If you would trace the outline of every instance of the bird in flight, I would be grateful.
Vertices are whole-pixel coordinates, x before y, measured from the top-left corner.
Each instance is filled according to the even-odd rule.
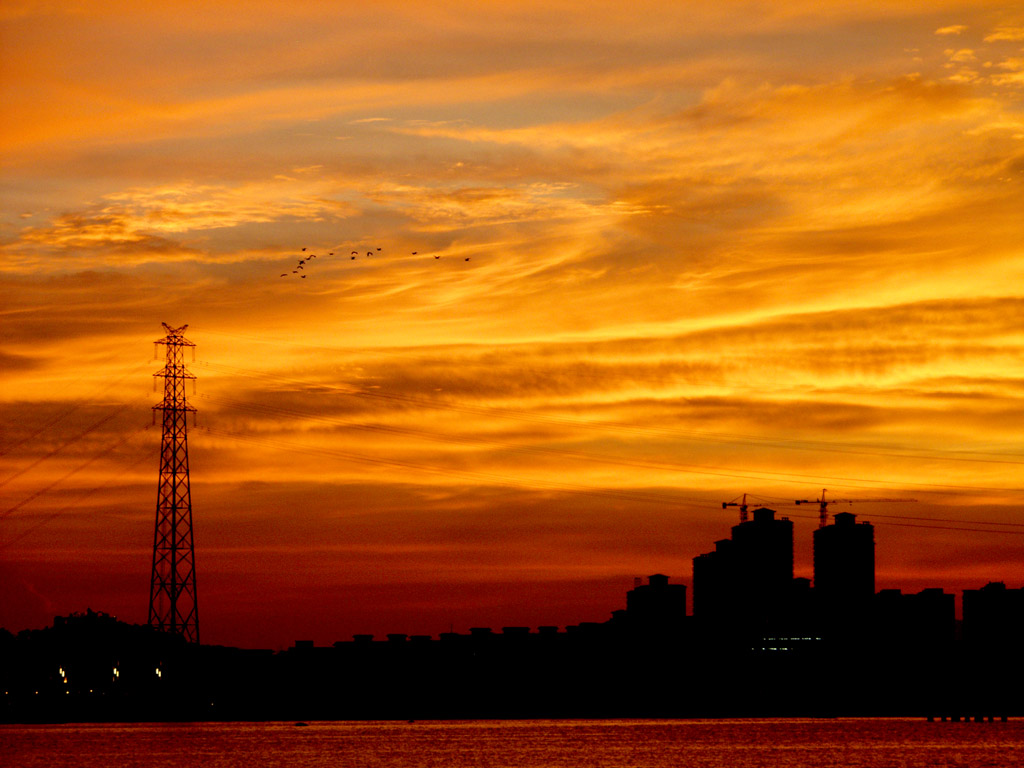
[[[313,259],[318,255],[314,253],[306,253],[309,247],[302,247],[301,250],[304,254],[298,259],[294,269],[291,270],[291,274],[297,274],[304,279],[307,275],[303,274],[305,266],[311,265]],[[365,256],[368,258],[382,253],[383,249],[381,246],[375,246],[365,252]],[[350,260],[356,260],[362,251],[357,250],[352,250],[350,253]],[[443,257],[439,254],[432,254],[435,260],[439,260]],[[319,255],[335,256],[335,252],[331,251],[326,254]],[[411,251],[411,255],[419,255],[419,250]],[[285,272],[280,275],[280,277],[287,277],[289,273]],[[465,256],[464,261],[468,262],[472,259]]]

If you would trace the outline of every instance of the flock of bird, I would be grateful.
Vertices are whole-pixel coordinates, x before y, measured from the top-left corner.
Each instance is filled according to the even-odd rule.
[[[307,278],[306,268],[311,266],[313,259],[318,258],[317,254],[307,253],[307,247],[301,247],[302,253],[298,259],[295,268],[289,272],[285,272],[280,275],[281,278],[286,278],[294,275],[301,279]],[[377,247],[366,252],[365,257],[369,258],[382,252],[382,247]],[[350,254],[350,260],[356,260],[360,255],[362,251],[352,250]],[[327,252],[326,257],[334,257],[334,252]],[[436,260],[441,259],[441,255],[435,255],[432,257]],[[419,255],[416,250],[410,253],[414,256]],[[465,257],[464,261],[469,262],[471,257]],[[324,254],[319,254],[322,259]]]

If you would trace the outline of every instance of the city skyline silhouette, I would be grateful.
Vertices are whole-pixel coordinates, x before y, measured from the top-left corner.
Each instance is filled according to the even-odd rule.
[[[325,644],[360,633],[421,635],[486,627],[603,623],[636,578],[666,573],[693,598],[692,559],[728,536],[744,495],[793,522],[793,577],[813,580],[817,507],[795,500],[854,499],[828,508],[876,526],[875,590],[962,590],[1022,583],[1024,382],[1021,47],[1024,23],[1014,9],[985,2],[773,3],[492,3],[264,4],[251,14],[222,1],[188,7],[159,1],[134,9],[90,0],[66,6],[22,3],[0,15],[5,64],[0,261],[0,626],[25,630],[91,608],[133,625],[146,623],[152,567],[160,450],[151,351],[164,321],[196,343],[189,455],[203,643],[286,650],[298,638]]]
[[[659,573],[637,581],[607,621],[555,626],[470,627],[467,632],[358,634],[326,646],[301,638],[284,652],[197,644],[197,632],[185,626],[134,626],[93,610],[55,617],[51,627],[18,633],[0,632],[0,650],[11,661],[0,674],[0,720],[8,722],[107,720],[242,720],[526,717],[915,716],[943,722],[1005,722],[1024,713],[1018,690],[1024,668],[1015,650],[1024,639],[1024,588],[992,582],[962,594],[963,620],[956,620],[955,595],[937,587],[906,594],[895,588],[874,592],[874,528],[848,512],[816,530],[814,586],[792,573],[792,524],[768,508],[757,508],[708,553],[694,557],[694,614],[687,615],[686,587]]]

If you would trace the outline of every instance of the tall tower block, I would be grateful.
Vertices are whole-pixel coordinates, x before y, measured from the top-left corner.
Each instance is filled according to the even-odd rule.
[[[872,610],[877,617],[893,611],[888,602],[874,603],[874,527],[868,522],[857,522],[856,515],[841,511],[835,518],[835,523],[814,530],[814,594],[825,635],[850,643],[857,644],[871,625]],[[913,616],[913,610],[925,610],[927,597],[907,599],[898,601],[899,606],[887,623],[890,633],[905,636],[906,632],[895,633],[893,628],[905,624],[909,633],[912,627],[920,628],[928,612]],[[953,612],[950,606],[949,615],[951,621]]]
[[[187,414],[196,410],[187,404],[185,388],[186,380],[195,378],[184,366],[184,348],[196,346],[182,335],[187,325],[175,329],[163,323],[167,335],[154,343],[166,346],[166,367],[153,375],[164,379],[163,401],[153,408],[162,413],[162,434],[148,623],[152,628],[184,636],[188,642],[199,643],[199,635],[192,516],[187,445]]]
[[[786,518],[775,519],[775,510],[760,508],[753,511],[752,518],[732,527],[731,539],[718,541],[714,552],[700,555],[694,559],[694,582],[693,587],[694,615],[702,620],[744,631],[767,631],[772,621],[785,614],[791,602],[794,588],[793,523]]]
[[[813,535],[814,590],[828,603],[837,603],[847,607],[858,604],[862,606],[872,599],[875,593],[875,544],[872,525],[868,523],[857,523],[855,515],[845,512],[835,514],[833,524],[817,529]]]

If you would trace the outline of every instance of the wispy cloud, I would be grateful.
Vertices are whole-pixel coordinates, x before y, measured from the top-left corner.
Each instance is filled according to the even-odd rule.
[[[375,616],[363,589],[398,600],[399,590],[379,572],[384,562],[418,605],[391,615],[426,622],[432,606],[482,597],[493,584],[553,596],[543,568],[566,580],[557,590],[604,615],[620,578],[649,567],[686,578],[690,557],[725,531],[718,503],[746,489],[794,499],[794,487],[918,495],[922,508],[952,517],[1017,509],[1021,400],[1022,168],[1020,21],[994,2],[686,3],[487,3],[273,4],[147,4],[25,4],[3,7],[5,190],[0,214],[5,388],[0,408],[9,441],[52,423],[45,437],[0,456],[0,483],[125,402],[135,405],[18,477],[17,493],[28,496],[151,419],[148,356],[162,321],[190,325],[197,347],[199,425],[190,442],[211,594],[231,594],[258,550],[283,624],[301,617],[288,600],[331,578],[352,601],[339,615]],[[120,448],[10,515],[20,534],[71,502],[66,524],[19,540],[12,582],[36,584],[41,595],[82,594],[46,564],[92,561],[110,548],[108,514],[130,541],[95,587],[136,617],[124,574],[145,582],[153,467],[116,476]],[[881,553],[885,578],[942,579],[965,565],[958,540],[938,531],[926,543],[955,566]],[[427,586],[439,571],[451,575],[451,594],[433,598]],[[997,569],[1009,556],[984,544],[977,557]],[[885,532],[906,553],[918,531]],[[357,629],[338,617],[324,642]],[[309,572],[293,571],[298,552]]]
[[[1024,40],[1024,26],[1005,26],[998,28],[984,38],[986,42],[1005,41],[1019,41]]]

